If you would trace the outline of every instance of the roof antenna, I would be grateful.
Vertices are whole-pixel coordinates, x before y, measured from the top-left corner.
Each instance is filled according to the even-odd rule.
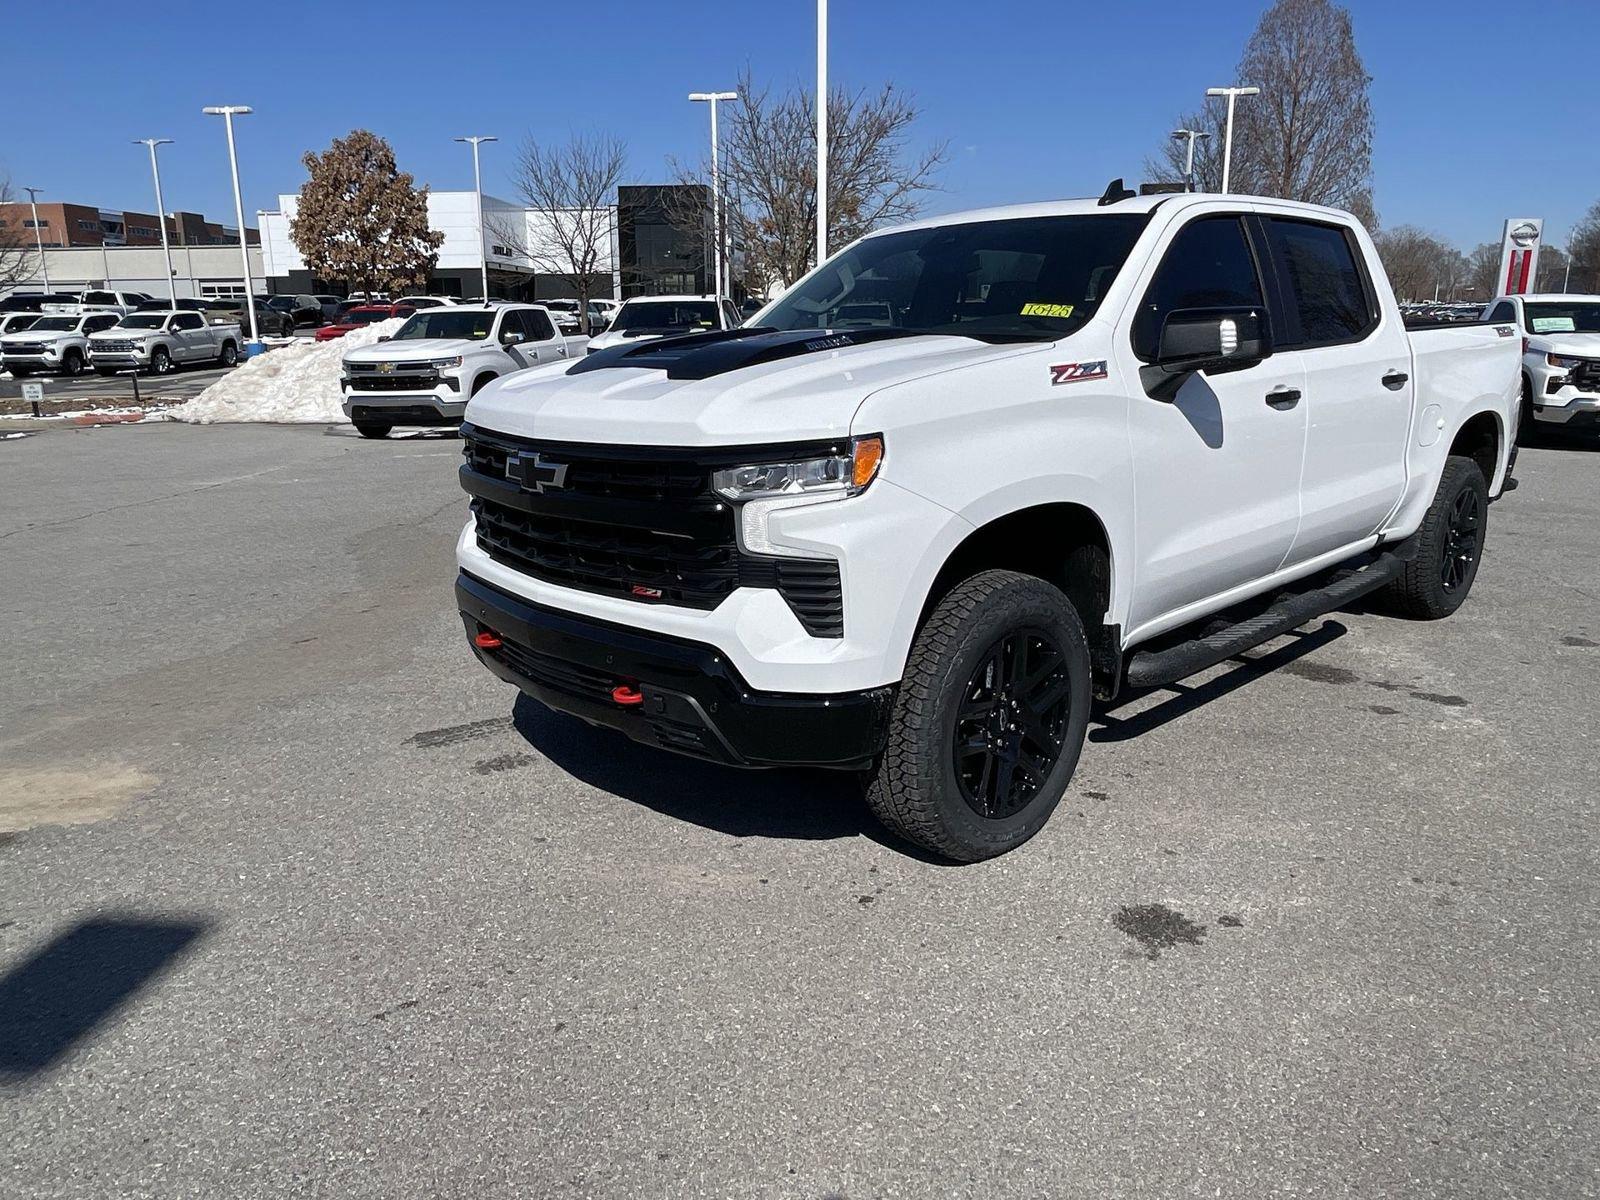
[[[1132,190],[1125,187],[1123,178],[1119,177],[1110,182],[1097,202],[1098,206],[1106,206],[1114,204],[1126,199],[1135,197],[1136,193]]]

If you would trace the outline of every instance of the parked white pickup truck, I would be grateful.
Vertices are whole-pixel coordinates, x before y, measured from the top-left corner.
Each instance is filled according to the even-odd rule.
[[[643,296],[624,301],[603,333],[595,335],[590,342],[590,352],[646,340],[737,327],[742,320],[731,301],[725,300],[719,305],[714,296],[663,296]]]
[[[115,313],[90,312],[79,315],[47,315],[36,318],[27,328],[0,336],[0,361],[14,377],[45,371],[72,376],[80,375],[87,367],[88,338],[94,333],[115,326],[121,318]]]
[[[108,375],[137,370],[165,376],[185,364],[214,361],[230,368],[237,362],[242,335],[237,323],[209,323],[199,312],[170,310],[139,312],[124,316],[116,326],[90,335],[88,343],[89,361],[98,374]]]
[[[1014,848],[1039,830],[1067,789],[1095,697],[1170,683],[1221,662],[1371,591],[1407,616],[1441,618],[1462,604],[1480,566],[1489,502],[1506,488],[1513,459],[1519,344],[1509,325],[1461,325],[1408,334],[1366,231],[1343,211],[1239,195],[1130,196],[1115,187],[1104,197],[947,216],[871,235],[831,258],[740,329],[624,346],[492,383],[467,405],[462,474],[473,512],[458,544],[457,599],[474,652],[490,670],[546,704],[662,748],[738,766],[802,764],[863,770],[870,806],[889,828],[949,859],[972,861]]]
[[[1600,296],[1571,294],[1527,294],[1497,297],[1484,309],[1485,320],[1515,325],[1522,336],[1522,398],[1521,419],[1524,430],[1541,423],[1572,427],[1593,426],[1600,421]]]
[[[389,339],[350,351],[343,357],[343,410],[363,437],[385,437],[395,426],[436,425],[459,422],[469,398],[492,380],[524,368],[584,355],[589,338],[559,334],[548,312],[540,305],[498,304],[487,306],[449,305],[417,312]]]

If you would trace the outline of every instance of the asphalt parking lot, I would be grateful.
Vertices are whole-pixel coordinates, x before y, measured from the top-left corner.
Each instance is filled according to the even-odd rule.
[[[1098,714],[1073,788],[1047,830],[1016,854],[972,868],[933,864],[876,832],[846,779],[816,773],[746,774],[663,757],[519,700],[472,661],[451,603],[452,545],[464,515],[452,437],[364,442],[347,429],[159,425],[55,431],[2,444],[0,739],[0,1193],[9,1196],[1343,1196],[1581,1196],[1600,1188],[1595,695],[1600,677],[1600,448],[1577,442],[1523,451],[1520,489],[1492,509],[1487,556],[1467,608],[1439,625],[1344,611],[1234,663]]]
[[[23,382],[43,383],[46,402],[73,401],[95,401],[97,407],[109,401],[124,401],[131,406],[135,401],[134,382],[128,376],[100,376],[90,371],[79,376],[37,375],[21,379],[0,379],[0,409],[24,410],[22,405],[4,405],[5,401],[21,401]],[[190,399],[228,373],[229,368],[207,366],[203,368],[182,368],[166,376],[155,377],[145,374],[138,377],[138,393],[141,400],[147,403],[157,398]]]

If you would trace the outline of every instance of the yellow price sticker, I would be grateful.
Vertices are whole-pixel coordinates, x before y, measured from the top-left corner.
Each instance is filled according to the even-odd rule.
[[[1067,318],[1071,316],[1074,310],[1073,305],[1035,302],[1030,302],[1022,306],[1020,315],[1027,316],[1062,318]]]

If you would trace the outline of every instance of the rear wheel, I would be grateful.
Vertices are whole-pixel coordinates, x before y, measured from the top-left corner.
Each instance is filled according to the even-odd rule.
[[[1033,837],[1057,806],[1075,770],[1090,715],[1091,675],[1087,640],[1077,611],[1061,591],[1038,577],[994,569],[974,575],[951,590],[937,605],[915,639],[892,715],[888,744],[867,785],[867,801],[885,826],[931,851],[957,861],[973,862],[1007,852]]]
[[[387,423],[357,422],[354,427],[362,437],[377,439],[386,437],[391,431],[393,426]]]
[[[1437,493],[1416,536],[1416,553],[1399,576],[1379,594],[1391,610],[1399,614],[1425,619],[1438,619],[1452,614],[1464,601],[1474,581],[1481,558],[1487,528],[1488,488],[1481,469],[1470,457],[1454,456],[1447,458]]]
[[[222,367],[229,368],[235,366],[238,360],[237,346],[231,341],[225,341],[218,358]]]

